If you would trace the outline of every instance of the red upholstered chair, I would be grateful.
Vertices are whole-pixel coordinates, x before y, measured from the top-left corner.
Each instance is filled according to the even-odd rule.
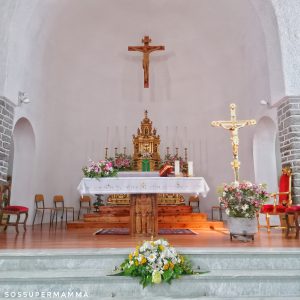
[[[296,206],[296,205],[287,208],[285,213],[286,215],[287,230],[286,231],[286,236],[287,238],[289,234],[292,227],[296,229],[296,238],[299,238],[299,223],[298,218],[300,215],[300,205]],[[294,224],[293,226],[291,223],[291,218],[289,217],[292,217],[292,221]]]
[[[292,180],[292,172],[290,167],[283,168],[279,183],[279,193],[271,193],[270,195],[273,199],[273,204],[266,204],[262,206],[260,213],[265,214],[266,218],[266,226],[259,225],[259,227],[267,227],[267,231],[270,232],[270,215],[278,215],[280,218],[281,224],[280,228],[286,228],[286,219],[285,217],[286,209],[291,206],[292,202],[291,194]],[[277,225],[273,227],[278,227]]]
[[[0,225],[4,225],[4,230],[8,229],[7,228],[7,226],[15,226],[17,234],[18,232],[19,234],[18,226],[19,224],[23,224],[25,232],[26,230],[26,222],[28,218],[28,208],[23,206],[16,206],[10,205],[3,208],[0,211]],[[7,215],[7,218],[6,223],[2,223],[3,217],[3,215]],[[11,222],[10,217],[13,216],[11,215],[16,216],[16,220]],[[22,222],[20,220],[22,215],[24,215],[24,218]]]

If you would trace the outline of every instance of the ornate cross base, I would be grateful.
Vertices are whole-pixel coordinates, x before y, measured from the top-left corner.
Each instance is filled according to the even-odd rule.
[[[136,236],[138,235],[143,236],[156,236],[158,233],[158,224],[157,201],[157,194],[131,194],[130,197],[130,231],[131,235]]]

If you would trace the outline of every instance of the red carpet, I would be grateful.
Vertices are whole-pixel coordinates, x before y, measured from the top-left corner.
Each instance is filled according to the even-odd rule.
[[[129,229],[127,228],[107,228],[105,229],[100,229],[93,234],[95,235],[129,235]],[[195,235],[197,234],[189,229],[159,229],[159,235]]]

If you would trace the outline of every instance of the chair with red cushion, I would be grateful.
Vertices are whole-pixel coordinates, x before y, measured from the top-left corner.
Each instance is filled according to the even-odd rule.
[[[296,206],[291,206],[287,208],[285,213],[286,215],[287,230],[286,231],[286,237],[288,237],[291,229],[294,228],[296,229],[296,238],[299,238],[299,223],[298,218],[300,215],[300,205],[294,205]],[[291,223],[290,216],[292,217],[292,221],[294,224],[293,226]]]
[[[292,202],[291,194],[292,182],[292,172],[289,166],[282,169],[282,173],[279,182],[279,192],[275,193],[271,193],[270,195],[273,199],[273,204],[266,204],[262,206],[260,213],[265,214],[266,218],[266,226],[259,225],[259,227],[266,227],[268,232],[270,232],[270,215],[278,215],[280,218],[281,224],[280,228],[286,228],[285,213],[287,208],[291,206]],[[274,227],[279,227],[277,226],[271,226]]]
[[[10,205],[3,208],[0,211],[0,225],[4,225],[4,230],[8,229],[7,228],[7,226],[15,226],[17,234],[18,232],[19,234],[18,226],[19,224],[23,224],[24,229],[26,232],[26,222],[28,218],[28,208],[23,206],[16,206]],[[2,223],[3,215],[7,215],[7,219],[6,223]],[[15,221],[11,221],[10,218],[12,216],[16,216],[16,220]],[[25,216],[22,222],[20,220],[22,215],[24,215]]]

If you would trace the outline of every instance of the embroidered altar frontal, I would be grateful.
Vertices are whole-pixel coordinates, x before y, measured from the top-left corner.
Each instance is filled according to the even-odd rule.
[[[204,178],[202,177],[145,177],[147,178],[139,177],[108,177],[99,179],[91,178],[83,178],[77,188],[81,195],[88,194],[147,194],[156,193],[154,194],[163,193],[192,193],[201,194],[204,198],[208,194],[209,188]]]

